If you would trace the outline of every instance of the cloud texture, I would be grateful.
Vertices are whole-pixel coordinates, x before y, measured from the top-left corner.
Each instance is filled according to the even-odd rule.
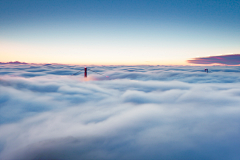
[[[188,63],[199,64],[216,64],[214,63],[218,64],[233,65],[239,65],[240,63],[240,54],[236,54],[232,55],[228,55],[214,56],[207,57],[195,58],[192,60],[188,60]]]
[[[240,67],[223,67],[217,66],[209,67],[209,74],[204,72],[205,67],[173,66],[89,66],[93,70],[109,76],[110,78],[90,73],[88,79],[84,79],[82,73],[78,76],[68,76],[80,70],[83,66],[16,64],[2,64],[0,70],[0,159],[6,160],[45,159],[71,160],[80,159],[240,159],[240,145],[239,141],[240,137]]]

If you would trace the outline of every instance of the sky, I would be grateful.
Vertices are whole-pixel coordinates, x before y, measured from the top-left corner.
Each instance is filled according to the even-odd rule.
[[[197,1],[181,0],[93,0],[73,0],[69,1],[65,0],[40,0],[36,1],[28,0],[0,0],[0,62],[19,61],[33,63],[53,63],[87,65],[189,65],[188,60],[198,57],[202,57],[235,54],[240,54],[240,2],[237,0],[201,0]]]

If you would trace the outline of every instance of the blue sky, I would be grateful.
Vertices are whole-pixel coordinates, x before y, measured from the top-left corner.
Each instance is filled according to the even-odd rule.
[[[0,0],[0,57],[4,62],[17,60],[38,63],[57,63],[80,64],[167,64],[187,64],[186,60],[197,57],[213,56],[221,54],[238,54],[240,49],[240,10],[240,2],[235,0],[225,1],[171,1],[145,1],[141,0],[135,1],[99,1],[95,0],[89,1],[79,1],[53,0],[31,1],[25,0],[19,1],[7,0]]]

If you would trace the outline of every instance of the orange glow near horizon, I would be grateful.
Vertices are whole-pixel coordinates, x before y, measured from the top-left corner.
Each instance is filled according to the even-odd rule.
[[[192,54],[184,54],[185,50],[179,50],[183,53],[179,53],[176,49],[171,49],[155,47],[149,48],[148,47],[136,46],[127,47],[96,45],[91,46],[87,45],[82,46],[74,45],[65,46],[57,45],[38,45],[21,43],[17,42],[13,42],[0,40],[0,54],[1,62],[5,62],[16,61],[30,63],[56,63],[60,64],[81,65],[188,65],[197,66],[195,64],[191,64],[186,61],[193,58]],[[199,54],[195,51],[196,53],[193,52],[193,54]],[[197,64],[197,65],[202,66],[202,64]]]

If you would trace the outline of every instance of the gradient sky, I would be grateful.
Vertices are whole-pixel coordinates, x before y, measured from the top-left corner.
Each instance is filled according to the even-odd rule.
[[[214,56],[222,54],[240,54],[240,0],[202,0],[195,1],[183,0],[125,0],[60,0],[0,0],[0,62],[16,61],[20,61],[36,63],[56,63],[79,64],[101,64],[105,65],[110,64],[138,64],[165,65],[188,64],[186,60],[197,57]]]

